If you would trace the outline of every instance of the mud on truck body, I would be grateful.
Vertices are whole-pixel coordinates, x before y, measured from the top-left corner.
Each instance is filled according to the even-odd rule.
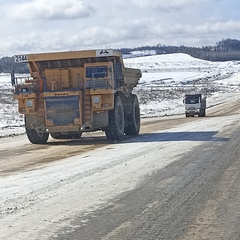
[[[185,98],[183,101],[185,105],[185,113],[186,117],[191,117],[189,116],[195,117],[193,116],[197,115],[200,117],[205,117],[206,115],[206,98],[201,95],[203,94],[187,94],[186,93]]]
[[[13,77],[12,82],[14,86],[14,96],[18,101],[19,112],[25,115],[25,125],[27,137],[32,144],[43,144],[47,142],[50,134],[53,139],[67,139],[80,138],[83,132],[92,132],[100,130],[104,131],[108,140],[121,140],[124,135],[138,135],[140,128],[140,112],[138,98],[132,92],[141,77],[141,69],[125,68],[122,58],[121,52],[110,49],[111,50],[93,50],[62,52],[45,53],[22,55],[18,55],[14,56],[16,62],[27,62],[30,70],[30,78],[19,78]]]

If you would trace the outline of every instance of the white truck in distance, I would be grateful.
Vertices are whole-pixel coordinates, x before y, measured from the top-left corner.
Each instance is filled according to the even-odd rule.
[[[196,115],[198,115],[200,117],[205,117],[206,115],[206,97],[203,97],[202,94],[187,94],[186,93],[185,98],[183,101],[185,104],[185,113],[186,117],[193,117]]]

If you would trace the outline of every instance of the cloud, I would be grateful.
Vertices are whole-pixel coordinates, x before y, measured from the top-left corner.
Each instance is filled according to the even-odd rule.
[[[196,27],[195,27],[194,31],[196,32],[208,34],[218,33],[235,32],[239,32],[240,30],[240,21],[230,21],[222,22],[218,21],[220,22],[207,22],[203,24]]]
[[[167,10],[178,9],[183,8],[187,6],[189,7],[191,5],[205,3],[209,1],[210,0],[170,0],[172,1],[166,0],[157,1],[145,0],[130,0],[130,1],[136,8],[149,9],[155,9],[159,10],[159,9],[163,10]]]
[[[12,0],[10,1],[3,1],[0,5],[0,27],[1,31],[0,42],[0,55],[6,54],[10,55],[21,53],[72,50],[91,48],[99,48],[110,46],[114,48],[153,45],[160,43],[167,45],[181,45],[194,46],[211,45],[224,38],[239,38],[240,22],[238,14],[233,17],[233,0],[228,3],[216,0],[159,0],[155,1],[145,0],[130,0],[126,1],[112,0],[67,0]]]
[[[15,20],[34,20],[38,19],[45,20],[73,19],[84,18],[90,16],[93,11],[93,8],[78,0],[67,0],[69,1],[63,0],[32,0],[34,1],[23,3],[19,3],[8,5],[8,8],[11,9],[10,13]]]
[[[109,25],[104,27],[100,26],[93,26],[89,28],[84,28],[84,24],[80,24],[75,28],[68,30],[67,35],[65,29],[52,29],[46,30],[43,35],[33,31],[17,37],[10,37],[0,40],[0,52],[4,53],[5,49],[15,54],[26,53],[59,51],[106,47],[109,46],[114,48],[123,47],[134,47],[146,45],[155,45],[159,43],[170,45],[185,45],[190,46],[199,45],[197,46],[206,45],[212,42],[214,43],[218,40],[223,39],[221,33],[225,33],[238,32],[240,31],[240,22],[235,21],[221,22],[206,22],[193,27],[190,23],[186,24],[177,23],[177,24],[165,27],[164,23],[151,21],[146,23],[146,19],[120,22],[116,25],[114,21]],[[205,44],[201,43],[202,39],[205,39]],[[214,37],[215,35],[219,36],[215,41]]]
[[[26,39],[12,37],[10,36],[11,37],[1,38],[0,41],[0,51],[2,56],[11,56],[15,54],[22,53],[24,53],[24,50],[29,50],[32,46],[32,42],[29,42],[27,37]],[[8,53],[12,52],[11,53],[11,54]]]

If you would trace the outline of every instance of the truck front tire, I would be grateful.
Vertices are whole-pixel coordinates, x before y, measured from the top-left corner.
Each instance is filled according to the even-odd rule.
[[[105,131],[106,136],[108,140],[120,140],[123,138],[124,134],[124,110],[122,101],[119,95],[115,99],[114,107],[115,108],[110,111],[109,112],[109,120],[108,125]]]
[[[48,141],[49,135],[49,133],[44,133],[38,134],[35,129],[26,129],[26,133],[28,138],[31,143],[36,144],[44,144]]]

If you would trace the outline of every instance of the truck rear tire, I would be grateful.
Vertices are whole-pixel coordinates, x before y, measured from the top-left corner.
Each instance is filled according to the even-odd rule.
[[[206,115],[206,109],[204,109],[203,112],[203,117],[207,116]]]
[[[108,125],[105,131],[106,136],[108,140],[120,140],[123,138],[124,134],[124,110],[122,101],[119,95],[115,99],[114,107],[115,108],[110,111],[109,112],[109,120]]]
[[[49,133],[46,133],[38,134],[35,129],[26,129],[26,133],[28,138],[31,143],[36,144],[44,144],[48,141],[49,135]]]
[[[141,122],[140,115],[140,109],[138,100],[137,96],[133,94],[131,97],[131,101],[132,113],[127,115],[127,127],[125,129],[125,134],[128,135],[138,135],[138,134],[140,130],[140,120]]]
[[[201,109],[199,116],[200,117],[205,117],[206,113],[205,109]]]

